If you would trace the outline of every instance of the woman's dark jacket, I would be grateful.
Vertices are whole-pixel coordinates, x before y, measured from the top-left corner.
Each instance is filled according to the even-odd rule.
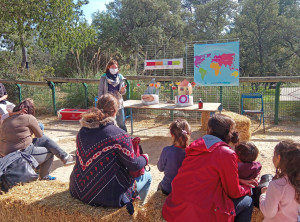
[[[147,164],[147,160],[145,156],[136,157],[133,150],[130,136],[124,131],[116,126],[114,118],[110,117],[100,122],[87,122],[84,118],[80,122],[82,127],[77,136],[76,142],[77,146],[76,155],[76,163],[70,177],[70,191],[72,196],[82,201],[91,205],[109,207],[121,207],[132,199],[133,191],[134,178],[129,175],[127,171],[136,171],[141,169]]]

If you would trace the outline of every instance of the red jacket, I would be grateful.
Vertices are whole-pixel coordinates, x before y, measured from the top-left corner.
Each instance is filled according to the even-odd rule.
[[[214,144],[208,149],[205,144],[204,140],[201,138],[192,143],[186,150],[186,156],[179,171],[172,183],[172,191],[167,198],[164,204],[162,213],[164,218],[168,221],[193,221],[210,222],[214,221],[221,222],[225,221],[228,222],[234,221],[235,210],[232,198],[238,198],[244,196],[250,192],[250,188],[241,186],[239,183],[237,160],[237,156],[233,150],[224,142],[218,142]]]

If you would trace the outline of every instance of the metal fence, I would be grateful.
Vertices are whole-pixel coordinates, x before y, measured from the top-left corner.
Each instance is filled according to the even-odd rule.
[[[224,109],[234,112],[240,113],[240,99],[242,93],[255,92],[262,93],[264,102],[265,118],[276,123],[280,120],[300,121],[300,77],[287,77],[249,78],[240,78],[240,86],[224,87],[203,87],[205,86],[197,87],[193,89],[194,102],[201,98],[205,102],[218,102],[222,103]],[[48,113],[54,113],[60,109],[65,108],[87,108],[94,105],[94,98],[97,94],[98,86],[98,80],[86,79],[72,79],[50,78],[45,82],[16,81],[8,80],[0,80],[0,82],[4,83],[7,89],[10,101],[17,103],[21,100],[29,97],[34,99],[38,115]],[[127,86],[128,92],[125,99],[135,99],[140,100],[152,76],[127,76],[128,81]],[[160,95],[159,93],[160,102],[165,102],[169,100],[174,100],[177,90],[173,91],[170,85],[185,78],[181,76],[177,77],[172,77],[156,76],[156,80],[161,82]],[[134,110],[135,114],[135,120],[152,117],[153,118],[169,118],[171,114],[169,111]],[[175,112],[173,117],[179,117],[186,118],[190,121],[198,121],[201,114],[193,112]],[[191,77],[187,77],[188,81],[193,81]]]

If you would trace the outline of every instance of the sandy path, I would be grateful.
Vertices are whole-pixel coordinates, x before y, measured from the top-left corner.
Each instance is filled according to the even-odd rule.
[[[149,154],[151,170],[153,181],[151,187],[151,192],[155,192],[158,184],[163,177],[163,173],[159,172],[156,166],[158,159],[163,148],[164,147],[171,144],[168,128],[170,122],[165,120],[160,122],[157,120],[144,121],[134,122],[134,136],[139,136],[142,140],[141,142],[144,152]],[[293,139],[300,142],[300,130],[299,123],[280,123],[280,126],[267,124],[266,129],[266,133],[264,134],[262,129],[257,129],[257,124],[252,122],[251,132],[252,130],[252,141],[256,144],[260,151],[258,159],[263,165],[262,174],[275,172],[272,162],[273,151],[275,146],[280,140]],[[45,134],[56,141],[65,151],[74,154],[76,149],[75,141],[76,135],[80,128],[79,123],[75,122],[60,121],[55,117],[44,117],[39,120],[45,124]],[[73,166],[64,167],[62,163],[57,159],[55,159],[51,170],[51,176],[56,176],[58,180],[64,181],[68,182],[71,171],[72,173]],[[200,130],[200,125],[192,124],[192,141],[202,136],[205,132]],[[130,128],[130,120],[126,123],[129,130]]]

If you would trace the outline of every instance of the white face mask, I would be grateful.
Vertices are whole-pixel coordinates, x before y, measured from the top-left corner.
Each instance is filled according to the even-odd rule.
[[[111,68],[109,70],[112,75],[113,73],[113,75],[118,73],[118,68],[115,69]]]

